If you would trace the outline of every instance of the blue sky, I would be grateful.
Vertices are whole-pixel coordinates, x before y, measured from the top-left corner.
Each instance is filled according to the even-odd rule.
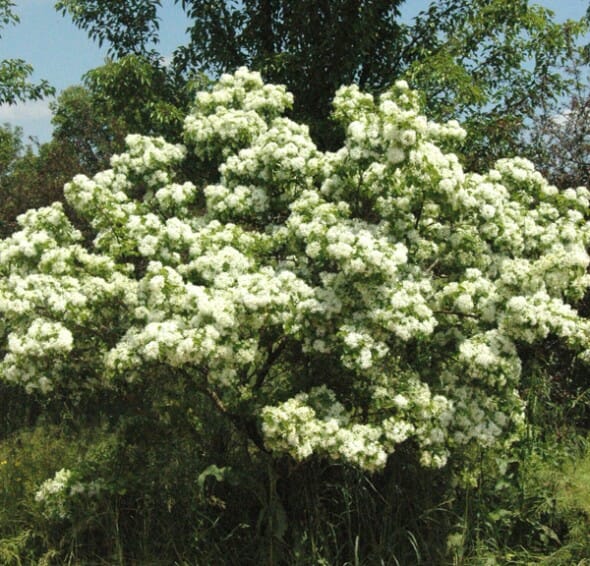
[[[68,86],[79,83],[83,74],[87,71],[102,64],[106,55],[106,47],[101,49],[87,37],[85,33],[77,29],[68,17],[61,16],[54,9],[54,0],[16,0],[16,11],[22,21],[16,26],[5,28],[0,39],[0,58],[22,58],[34,66],[36,79],[45,78],[59,91]],[[22,127],[26,137],[32,136],[43,142],[49,140],[51,132],[49,99],[12,106],[0,106],[0,123],[6,122]],[[164,55],[170,54],[175,47],[183,42],[187,23],[181,9],[171,0],[163,0],[161,9],[160,50]],[[581,18],[588,5],[588,0],[539,0],[538,3],[555,11],[557,21]],[[429,0],[407,0],[404,7],[404,18],[410,20],[429,4]]]

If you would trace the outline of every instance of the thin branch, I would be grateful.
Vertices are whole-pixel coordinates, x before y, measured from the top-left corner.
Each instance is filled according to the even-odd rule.
[[[251,417],[247,417],[230,412],[216,392],[206,387],[199,387],[198,390],[205,394],[212,401],[216,408],[221,414],[229,419],[235,427],[239,433],[244,434],[253,442],[255,446],[265,453],[269,453],[269,450],[265,447],[263,438],[256,424],[255,418]]]
[[[270,351],[264,364],[258,373],[254,386],[255,390],[261,387],[272,366],[285,348],[287,340],[285,336],[279,340],[274,350],[271,345]]]

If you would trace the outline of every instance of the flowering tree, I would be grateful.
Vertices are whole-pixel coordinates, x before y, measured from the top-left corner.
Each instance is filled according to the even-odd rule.
[[[91,225],[94,240],[82,237],[58,203],[19,216],[20,230],[0,243],[1,376],[31,391],[78,396],[131,383],[145,389],[176,384],[200,394],[260,449],[300,461],[318,455],[345,462],[369,471],[380,470],[401,443],[412,443],[424,466],[442,467],[455,450],[474,443],[490,446],[511,442],[523,421],[523,404],[518,389],[522,371],[518,348],[552,335],[587,357],[590,327],[574,308],[588,287],[590,224],[585,220],[590,194],[584,187],[557,191],[525,159],[503,159],[485,175],[466,173],[451,148],[466,135],[457,122],[434,124],[421,115],[417,95],[402,81],[377,98],[346,86],[335,93],[334,116],[347,130],[345,146],[335,152],[318,152],[305,127],[282,116],[293,100],[284,87],[263,84],[259,75],[240,68],[233,76],[224,75],[211,92],[200,92],[184,128],[185,146],[167,144],[163,139],[130,135],[125,153],[112,157],[111,168],[90,178],[80,175],[64,187],[68,204]],[[216,171],[215,182],[184,178],[185,171]]]

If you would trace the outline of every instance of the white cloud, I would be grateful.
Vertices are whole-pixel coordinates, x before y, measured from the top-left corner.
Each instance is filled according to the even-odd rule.
[[[12,105],[5,104],[0,106],[0,122],[19,123],[24,121],[39,120],[46,120],[51,118],[51,111],[49,107],[50,99],[23,102]]]
[[[42,143],[49,141],[51,137],[52,130],[51,119],[52,115],[49,106],[51,99],[36,101],[29,101],[12,105],[0,105],[0,124],[8,123],[13,126],[20,127],[23,131],[24,139],[32,139]]]

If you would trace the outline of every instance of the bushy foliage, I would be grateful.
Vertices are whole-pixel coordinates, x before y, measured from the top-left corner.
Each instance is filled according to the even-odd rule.
[[[150,380],[153,369],[167,367],[173,380],[177,370],[216,400],[221,410],[259,418],[266,448],[302,459],[316,452],[378,470],[401,441],[415,439],[426,465],[443,465],[452,448],[475,441],[489,445],[506,438],[523,417],[517,390],[520,368],[517,345],[555,334],[584,352],[589,328],[567,301],[580,300],[588,283],[586,246],[589,233],[584,215],[589,195],[583,187],[558,193],[525,160],[502,160],[486,176],[466,174],[455,156],[435,145],[463,137],[459,124],[435,125],[419,113],[415,94],[402,82],[376,100],[352,87],[337,92],[334,115],[348,126],[347,145],[335,154],[318,152],[304,127],[280,116],[292,99],[281,87],[265,86],[257,75],[242,70],[224,77],[211,93],[199,93],[195,110],[186,120],[185,134],[191,157],[219,163],[220,181],[202,188],[207,210],[197,213],[200,188],[191,182],[174,183],[174,172],[188,151],[158,138],[128,136],[128,151],[111,159],[112,168],[90,179],[79,175],[64,189],[69,202],[97,231],[91,250],[86,250],[58,204],[26,213],[18,220],[23,229],[1,243],[5,354],[2,364],[4,378],[33,390],[101,388],[116,380]]]
[[[159,0],[146,1],[60,0],[55,7],[100,44],[105,43],[115,60],[130,55],[144,56],[176,83],[179,76],[197,69],[213,77],[245,65],[260,72],[267,81],[286,85],[296,96],[291,116],[309,126],[316,144],[322,149],[338,149],[343,139],[341,131],[329,118],[333,93],[340,85],[354,83],[365,91],[382,92],[396,79],[404,78],[424,93],[428,115],[439,120],[459,119],[468,124],[468,145],[464,156],[471,168],[484,172],[500,157],[522,154],[521,134],[527,132],[538,108],[570,91],[562,72],[572,57],[577,39],[587,33],[585,23],[570,21],[558,23],[550,10],[527,0],[435,0],[422,3],[423,9],[410,24],[408,17],[416,7],[416,2],[363,0],[299,0],[296,6],[285,0],[216,1],[176,0],[177,9],[186,13],[187,35],[174,51],[171,64],[162,69],[161,60],[168,53],[159,53]],[[178,108],[178,88],[171,90],[154,80],[140,83],[142,93],[147,86],[160,90],[157,95]],[[111,99],[125,106],[129,101],[118,88],[111,89]],[[122,86],[128,77],[120,77]]]
[[[318,151],[306,127],[282,116],[293,100],[284,87],[264,84],[258,74],[241,69],[197,95],[194,109],[185,122],[185,145],[168,144],[163,138],[128,135],[126,152],[111,158],[111,168],[90,178],[79,174],[64,188],[68,203],[93,229],[94,241],[85,240],[57,203],[19,216],[20,231],[0,242],[1,377],[52,400],[66,397],[80,403],[106,396],[119,402],[103,407],[111,420],[142,416],[143,431],[167,423],[196,431],[203,450],[196,464],[220,480],[231,476],[214,466],[223,450],[214,451],[205,431],[213,414],[226,448],[241,446],[241,462],[251,470],[262,462],[334,462],[375,473],[402,458],[428,468],[450,467],[464,479],[470,475],[464,454],[475,447],[503,448],[518,438],[526,413],[519,387],[523,377],[522,350],[551,337],[586,359],[590,326],[575,310],[588,285],[589,192],[583,187],[557,191],[524,159],[502,159],[486,174],[467,173],[452,150],[466,135],[457,122],[432,123],[421,112],[417,95],[402,80],[378,98],[347,86],[335,93],[334,116],[346,131],[345,145],[335,153]],[[102,485],[88,467],[83,473],[65,469],[40,487],[37,498],[48,503],[47,514],[67,515],[67,496]],[[186,177],[187,171],[208,171],[208,177]],[[268,520],[277,525],[280,506]]]

